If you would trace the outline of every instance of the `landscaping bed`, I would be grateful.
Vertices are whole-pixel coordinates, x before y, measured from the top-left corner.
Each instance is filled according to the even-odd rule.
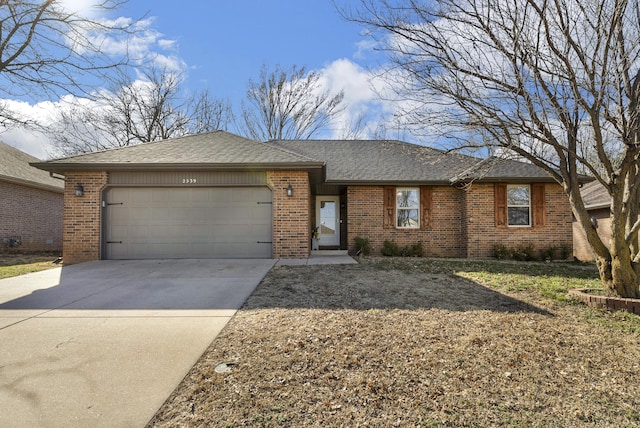
[[[616,427],[640,425],[640,320],[637,315],[596,310],[575,302],[566,294],[569,289],[599,287],[596,270],[581,265],[412,259],[363,258],[358,265],[278,267],[272,270],[150,422],[149,426],[167,427],[184,426],[240,427],[311,426],[439,426]]]
[[[613,297],[604,295],[603,290],[599,289],[594,290],[588,289],[575,289],[568,291],[570,295],[583,302],[589,306],[597,309],[618,310],[623,310],[640,316],[640,299],[625,298]]]

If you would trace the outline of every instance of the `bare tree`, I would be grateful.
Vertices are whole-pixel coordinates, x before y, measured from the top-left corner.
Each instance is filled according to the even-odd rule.
[[[406,113],[412,122],[437,127],[458,146],[485,146],[499,152],[512,153],[540,167],[562,185],[595,256],[602,281],[609,294],[627,297],[640,297],[640,252],[638,247],[640,174],[640,110],[640,4],[639,0],[435,0],[362,0],[357,10],[343,11],[350,19],[367,25],[395,66],[393,83],[402,97],[412,102],[412,111]],[[608,246],[601,240],[592,224],[579,190],[579,173],[585,169],[606,188],[611,198],[611,240]]]
[[[127,65],[129,61],[127,52],[105,52],[105,38],[112,38],[126,46],[127,40],[135,31],[135,22],[110,21],[90,18],[65,8],[62,1],[54,0],[39,1],[5,0],[0,2],[0,98],[48,96],[61,93],[87,93],[89,86],[105,73]],[[4,106],[0,106],[0,123],[4,125],[26,121]],[[119,7],[126,1],[114,0],[99,0],[94,6],[94,11],[110,11]]]
[[[364,135],[366,131],[367,121],[366,111],[360,111],[353,119],[349,121],[344,123],[341,127],[342,131],[341,134],[340,139],[349,140],[361,139]]]
[[[226,128],[232,117],[231,109],[228,102],[212,97],[208,91],[185,96],[182,87],[182,77],[178,73],[151,68],[144,71],[142,75],[135,79],[121,72],[111,80],[111,90],[104,90],[96,94],[93,100],[85,100],[73,99],[67,108],[62,108],[51,132],[58,154],[69,155],[126,146]]]
[[[276,139],[307,139],[329,124],[331,120],[343,110],[343,103],[344,95],[342,91],[335,94],[322,90],[319,73],[315,71],[308,72],[304,67],[293,66],[290,70],[284,70],[278,66],[270,73],[264,65],[258,81],[249,80],[246,101],[242,103],[240,128],[248,137],[261,141]]]

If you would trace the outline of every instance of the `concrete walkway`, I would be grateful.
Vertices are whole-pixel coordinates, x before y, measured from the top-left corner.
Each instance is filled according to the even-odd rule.
[[[308,259],[279,259],[276,264],[276,266],[286,266],[309,265],[341,264],[358,264],[355,260],[348,255],[347,251],[341,250],[322,250],[318,251],[312,251]]]
[[[0,280],[0,427],[143,427],[150,419],[277,260],[147,260],[143,261],[103,261],[86,263]]]

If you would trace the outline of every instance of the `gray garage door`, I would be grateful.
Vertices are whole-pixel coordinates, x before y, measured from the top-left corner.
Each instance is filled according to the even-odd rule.
[[[239,187],[231,188],[209,187],[179,188],[118,188],[109,189],[106,194],[104,241],[104,251],[107,259],[192,258],[270,258],[272,254],[272,219],[271,190],[265,187]]]

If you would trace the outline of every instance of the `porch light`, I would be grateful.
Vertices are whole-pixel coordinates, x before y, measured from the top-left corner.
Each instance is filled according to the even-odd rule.
[[[75,196],[80,197],[82,197],[84,193],[84,189],[82,185],[79,183],[78,183],[75,188]]]
[[[293,195],[293,189],[290,183],[286,189],[286,193],[288,197],[292,197]]]

